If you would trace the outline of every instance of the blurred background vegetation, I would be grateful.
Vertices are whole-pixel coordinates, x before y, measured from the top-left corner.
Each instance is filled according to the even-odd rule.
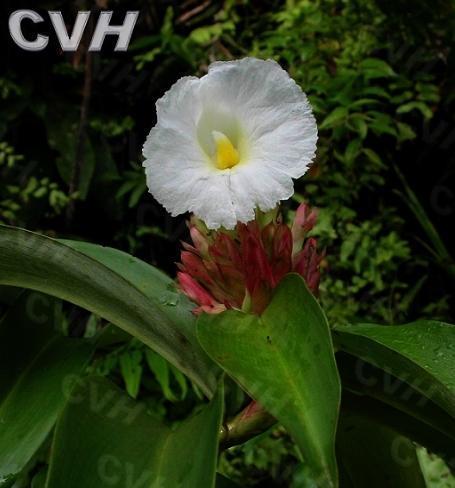
[[[0,69],[0,223],[24,227],[53,236],[76,238],[124,249],[174,275],[181,239],[188,239],[185,218],[171,219],[147,192],[141,164],[141,147],[155,120],[154,102],[182,75],[204,75],[210,62],[248,56],[272,58],[279,62],[308,94],[318,121],[320,135],[317,159],[310,172],[297,182],[295,200],[285,205],[289,219],[301,199],[320,208],[320,220],[315,232],[326,251],[320,297],[332,325],[350,322],[402,323],[425,317],[455,322],[453,297],[455,285],[454,243],[455,185],[455,106],[454,3],[450,0],[344,0],[226,0],[188,0],[180,2],[163,0],[111,0],[63,2],[57,1],[1,3],[3,26],[11,11],[30,7],[46,16],[45,10],[62,10],[70,29],[78,10],[114,9],[113,22],[122,22],[125,10],[141,10],[128,53],[113,53],[114,40],[107,39],[102,53],[87,53],[87,38],[76,53],[62,53],[47,21],[39,31],[52,37],[47,50],[37,53],[24,52],[13,44],[6,29],[2,29],[2,65]],[[133,396],[146,400],[155,414],[173,420],[189,412],[202,396],[179,372],[135,341],[124,338],[95,360],[91,368],[116,380]],[[296,456],[292,442],[279,427],[241,447],[224,452],[221,462],[223,471],[244,486],[283,486],[291,483]],[[96,319],[69,307],[64,325],[68,334],[91,334],[99,325]],[[423,451],[430,486],[455,486],[444,466]],[[232,385],[232,411],[244,400]]]

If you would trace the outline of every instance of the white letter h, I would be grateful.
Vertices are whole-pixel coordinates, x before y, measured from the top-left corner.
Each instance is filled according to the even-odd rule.
[[[104,11],[106,12],[101,12],[95,29],[89,49],[89,51],[100,51],[106,35],[117,35],[118,39],[114,51],[126,51],[128,47],[130,40],[139,12],[140,11],[128,11],[126,14],[125,19],[123,24],[113,26],[109,24],[112,16],[112,11]]]

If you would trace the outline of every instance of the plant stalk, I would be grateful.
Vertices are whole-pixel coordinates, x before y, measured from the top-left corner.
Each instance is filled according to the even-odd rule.
[[[254,400],[249,405],[233,418],[223,425],[220,432],[220,445],[222,450],[236,445],[241,444],[265,431],[277,422],[275,418],[262,408],[263,407]]]

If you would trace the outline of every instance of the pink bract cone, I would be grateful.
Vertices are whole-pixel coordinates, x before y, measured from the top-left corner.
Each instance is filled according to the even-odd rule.
[[[184,249],[181,254],[181,261],[178,265],[178,281],[181,289],[197,306],[193,313],[219,313],[228,308],[243,309],[256,314],[261,314],[270,301],[274,289],[288,272],[297,272],[304,278],[309,288],[314,294],[318,292],[322,254],[318,252],[316,238],[306,238],[308,232],[314,227],[318,214],[306,204],[301,204],[296,213],[296,217],[291,229],[278,218],[262,226],[256,221],[245,224],[239,223],[234,231],[205,231],[199,221],[193,219],[190,223],[190,233],[194,245],[183,243]]]

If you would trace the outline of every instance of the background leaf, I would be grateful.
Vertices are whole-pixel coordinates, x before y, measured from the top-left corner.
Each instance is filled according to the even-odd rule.
[[[57,425],[52,447],[52,456],[46,488],[105,488],[113,486],[137,486],[153,488],[198,487],[213,487],[215,482],[218,439],[223,410],[223,394],[220,390],[210,403],[198,413],[171,429],[148,414],[145,405],[132,400],[104,378],[91,377],[78,385],[73,392],[70,400]]]
[[[335,341],[342,350],[361,358],[365,361],[389,372],[409,384],[423,395],[439,405],[455,418],[455,381],[453,373],[453,367],[455,356],[455,327],[441,322],[431,321],[419,321],[414,323],[398,326],[360,325],[340,327],[334,330]]]
[[[367,486],[371,488],[397,487],[402,488],[426,488],[426,484],[422,474],[416,452],[416,447],[411,441],[386,425],[377,423],[365,416],[346,413],[341,415],[337,438],[337,450],[340,460],[341,487],[352,488],[363,488]]]
[[[431,402],[421,402],[419,396],[401,398],[401,390],[393,400],[380,395],[370,396],[371,390],[351,390],[351,384],[346,384],[342,375],[344,389],[342,403],[342,412],[361,417],[366,417],[376,424],[386,426],[402,436],[410,439],[414,442],[427,448],[445,459],[454,467],[453,461],[455,457],[455,432],[453,419]],[[410,390],[405,390],[408,395]]]
[[[71,380],[82,372],[89,360],[94,349],[94,344],[80,339],[72,339],[60,336],[52,330],[56,317],[56,300],[35,292],[24,293],[0,323],[0,481],[14,477],[22,470],[46,439],[55,423],[58,415],[66,401],[67,388]]]

